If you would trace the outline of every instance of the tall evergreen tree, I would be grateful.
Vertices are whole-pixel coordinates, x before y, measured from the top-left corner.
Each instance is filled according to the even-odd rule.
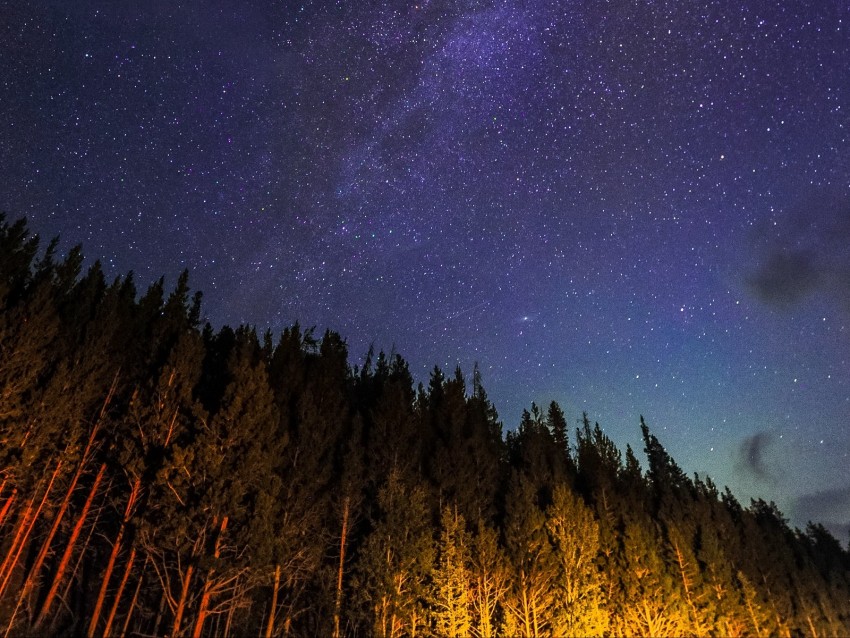
[[[503,600],[506,616],[505,633],[533,638],[551,634],[556,593],[553,584],[557,577],[557,568],[547,533],[545,515],[538,505],[538,496],[531,481],[522,474],[516,473],[512,477],[506,500],[505,523],[504,531],[507,554],[510,561],[511,586]]]
[[[683,595],[665,561],[665,548],[653,521],[643,518],[626,522],[623,540],[624,548],[624,564],[618,575],[623,589],[623,606],[617,615],[618,631],[621,635],[675,636],[688,636],[687,610],[683,606]]]
[[[505,553],[499,542],[497,532],[482,521],[479,521],[473,538],[470,558],[471,602],[473,613],[472,635],[481,638],[492,638],[501,634],[500,629],[502,624],[504,600],[509,590],[511,573]]]
[[[360,553],[355,586],[359,591],[373,635],[383,638],[397,638],[403,635],[414,635],[426,630],[426,589],[434,561],[434,547],[425,491],[420,485],[408,485],[394,471],[378,494],[378,511],[371,530]]]
[[[608,613],[604,596],[603,577],[599,570],[597,562],[599,551],[599,528],[592,512],[576,494],[564,486],[559,486],[555,490],[552,503],[546,511],[546,528],[553,547],[553,559],[557,566],[553,588],[556,593],[552,633],[556,635],[601,636],[606,633],[608,626]]]
[[[450,638],[460,638],[469,636],[472,630],[472,602],[470,565],[470,539],[463,516],[459,514],[456,507],[444,506],[441,511],[440,526],[440,537],[437,546],[437,562],[432,574],[432,580],[430,601],[433,626],[436,634]]]

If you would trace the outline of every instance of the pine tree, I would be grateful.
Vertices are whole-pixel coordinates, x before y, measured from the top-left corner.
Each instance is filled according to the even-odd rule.
[[[187,334],[177,345],[152,386],[134,406],[131,415],[137,425],[140,446],[145,457],[144,476],[147,484],[146,497],[138,515],[136,541],[156,577],[161,594],[159,598],[172,614],[171,628],[166,629],[161,611],[157,613],[151,632],[179,634],[186,609],[194,597],[193,580],[198,560],[204,545],[207,520],[200,503],[198,487],[203,485],[203,468],[196,464],[199,427],[210,418],[195,397],[202,370],[204,346],[198,334]],[[131,552],[128,563],[135,559],[135,554]]]
[[[380,364],[376,376],[383,379],[381,391],[364,416],[365,425],[364,432],[366,462],[370,470],[365,477],[369,491],[374,494],[392,472],[405,476],[420,475],[423,463],[423,441],[418,435],[416,414],[414,410],[415,394],[412,385],[412,378],[406,364],[398,357],[382,373]]]
[[[506,437],[508,460],[511,467],[523,472],[533,485],[537,501],[542,508],[551,503],[551,494],[557,484],[570,484],[572,480],[568,458],[564,451],[556,443],[545,417],[538,407],[532,403],[531,410],[523,412],[519,426],[516,431],[508,433]]]
[[[552,435],[553,441],[557,449],[562,452],[564,464],[572,469],[572,460],[570,456],[570,452],[568,438],[568,431],[567,422],[563,411],[557,402],[552,401],[549,406],[546,419],[548,428]]]
[[[771,612],[766,606],[760,593],[746,575],[739,571],[736,576],[741,588],[743,606],[746,613],[747,626],[744,635],[750,634],[760,638],[777,634],[776,620]]]
[[[10,225],[6,221],[6,213],[0,213],[0,309],[5,310],[9,306],[15,303],[26,288],[32,276],[34,259],[38,251],[39,236],[31,236],[25,219],[21,218]]]
[[[441,512],[440,538],[437,548],[437,563],[432,575],[431,613],[434,630],[437,635],[453,638],[461,638],[469,635],[472,627],[471,610],[472,599],[471,575],[469,570],[470,556],[470,539],[465,527],[465,520],[455,507],[443,507]]]
[[[694,492],[692,482],[679,467],[654,435],[650,431],[642,416],[640,416],[640,426],[644,441],[648,464],[647,478],[652,491],[655,513],[663,517],[674,518],[678,516],[679,503],[690,499]]]
[[[223,609],[239,603],[237,584],[248,577],[251,542],[257,539],[250,533],[256,518],[268,515],[261,508],[267,501],[270,487],[275,485],[273,467],[282,450],[273,433],[277,425],[277,415],[264,363],[260,358],[259,345],[253,331],[239,331],[228,367],[229,382],[223,394],[219,410],[196,438],[194,462],[201,475],[196,483],[196,494],[206,518],[198,532],[207,539],[198,561],[203,585],[196,615],[193,637],[200,638],[207,615],[216,608]]]
[[[503,550],[499,544],[497,532],[479,519],[470,557],[471,601],[473,616],[472,634],[480,638],[493,638],[501,633],[499,629],[503,602],[508,591],[510,574],[508,563]]]
[[[577,430],[577,442],[578,486],[581,492],[591,501],[601,498],[604,493],[606,498],[611,498],[616,494],[620,476],[623,470],[621,454],[612,440],[605,435],[598,423],[591,428],[588,417],[584,413],[582,421],[582,427]]]
[[[506,628],[509,632],[529,638],[537,638],[550,633],[553,619],[553,605],[556,595],[553,585],[557,577],[557,568],[547,533],[545,515],[537,503],[537,496],[530,480],[521,474],[513,474],[506,499],[505,526],[504,532],[507,552],[511,567],[511,586],[503,600],[506,613]]]
[[[443,501],[453,503],[467,520],[474,520],[480,517],[489,518],[494,514],[495,495],[500,471],[499,464],[501,453],[500,428],[483,392],[479,387],[477,396],[467,397],[465,391],[465,383],[462,373],[458,367],[453,378],[438,385],[436,376],[432,382],[424,421],[434,427],[435,433],[433,459],[430,464],[431,475]]]
[[[618,633],[625,635],[671,636],[688,636],[687,611],[682,602],[683,593],[665,563],[663,546],[652,520],[638,520],[626,521],[624,537],[624,563],[622,571],[619,575],[622,582],[624,607],[618,611],[619,624]]]
[[[553,495],[553,501],[546,513],[546,528],[553,547],[553,557],[557,567],[557,575],[552,586],[555,591],[555,613],[551,632],[556,635],[599,636],[605,634],[608,626],[608,615],[603,594],[603,579],[597,565],[599,550],[599,527],[592,513],[576,494],[564,486],[557,486]]]
[[[397,638],[403,635],[414,635],[425,629],[425,599],[427,580],[430,576],[434,558],[434,547],[431,535],[431,528],[424,489],[418,485],[409,486],[395,473],[391,473],[378,495],[378,512],[371,531],[365,540],[358,563],[355,588],[359,590],[373,634],[382,638]]]
[[[683,594],[683,601],[686,605],[687,631],[698,638],[702,638],[708,632],[713,620],[710,609],[711,603],[710,593],[705,583],[693,550],[694,544],[694,535],[689,525],[674,526],[668,523],[667,533],[671,552],[672,568],[676,575]]]
[[[275,552],[283,569],[278,600],[281,622],[285,627],[297,622],[302,631],[313,633],[330,633],[335,595],[334,579],[329,575],[338,573],[338,565],[331,565],[327,558],[338,550],[335,530],[340,521],[333,508],[338,504],[338,478],[347,471],[344,464],[348,447],[346,441],[353,433],[352,409],[349,394],[351,379],[345,343],[336,333],[327,332],[319,344],[302,344],[304,375],[298,392],[275,385],[275,391],[281,410],[281,434],[288,440],[277,470],[280,482],[278,525],[292,532],[285,534],[275,533],[280,538]],[[349,484],[347,496],[356,496],[354,486]],[[276,383],[286,384],[286,378],[279,378]]]

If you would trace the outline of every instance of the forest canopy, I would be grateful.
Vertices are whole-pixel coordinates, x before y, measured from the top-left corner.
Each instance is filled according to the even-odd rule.
[[[434,368],[427,385],[416,383],[402,355],[369,352],[360,365],[351,365],[344,337],[329,330],[319,337],[296,324],[276,335],[251,328],[201,325],[201,294],[191,292],[186,271],[168,291],[163,278],[139,293],[131,274],[108,281],[98,261],[84,271],[79,247],[59,258],[56,240],[42,248],[23,220],[11,223],[0,215],[0,628],[6,635],[129,636],[477,636],[833,636],[850,634],[850,553],[820,523],[793,530],[775,505],[758,499],[745,506],[708,479],[684,474],[641,416],[642,457],[629,447],[622,451],[585,415],[573,428],[560,405],[530,406],[516,427],[505,432],[476,368],[470,376]]]

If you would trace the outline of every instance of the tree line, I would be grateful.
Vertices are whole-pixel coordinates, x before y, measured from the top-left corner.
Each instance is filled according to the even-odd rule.
[[[0,629],[5,635],[128,636],[477,636],[822,636],[850,634],[850,553],[820,524],[792,530],[774,504],[758,500],[745,507],[709,479],[685,475],[641,418],[646,468],[628,446],[624,453],[586,415],[572,428],[558,403],[525,411],[517,427],[505,433],[478,373],[446,375],[435,367],[427,385],[415,384],[407,363],[399,354],[368,353],[361,365],[351,365],[342,336],[329,331],[320,337],[296,324],[277,335],[201,324],[200,293],[191,294],[185,271],[168,292],[161,279],[139,295],[131,274],[108,282],[98,262],[84,271],[79,247],[58,259],[55,240],[43,249],[22,220],[10,223],[0,216]]]

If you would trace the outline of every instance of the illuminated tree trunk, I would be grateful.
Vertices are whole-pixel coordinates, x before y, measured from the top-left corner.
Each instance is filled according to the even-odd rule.
[[[281,568],[280,564],[276,564],[275,569],[271,605],[265,633],[265,638],[271,638],[273,634],[275,617],[280,584]]]
[[[202,630],[208,611],[211,594],[213,579],[215,572],[215,567],[212,567],[208,572],[201,599],[196,621],[193,632],[193,638],[200,638]],[[228,516],[224,516],[221,523],[214,547],[214,558],[218,559],[220,555],[220,548],[222,539],[227,527],[228,521]]]
[[[53,540],[60,526],[65,513],[70,502],[71,497],[77,481],[82,472],[82,466],[73,478],[64,498],[56,514],[52,525],[47,536],[44,540],[33,564],[29,571],[27,578],[21,593],[21,598],[26,598],[34,587],[39,574],[47,557]]]
[[[224,632],[224,638],[228,638],[230,635],[232,624],[233,618],[236,608],[236,604],[231,604],[231,605],[227,615]]]
[[[125,567],[124,573],[121,580],[112,605],[109,612],[103,634],[103,638],[108,638],[111,632],[111,628],[119,605],[122,597],[123,591],[130,576],[135,557],[136,549],[132,548]],[[139,578],[139,585],[137,588],[137,593],[140,586],[143,574]],[[128,618],[131,615],[133,604],[127,614]]]
[[[102,463],[77,522],[74,527],[61,559],[50,589],[47,595],[34,625],[34,629],[39,629],[49,612],[64,576],[77,541],[89,514],[95,496],[106,471],[106,463]]]
[[[807,623],[811,631],[811,635],[815,638],[819,638],[819,635],[811,619],[811,616],[807,614],[806,617]]]
[[[64,497],[56,514],[50,530],[42,545],[28,576],[21,594],[21,598],[27,597],[34,586],[39,573],[46,559],[56,533],[68,508],[76,486],[84,471],[89,459],[100,424],[110,403],[118,383],[118,374],[116,374],[111,387],[102,405],[98,418],[93,426],[86,445]]]
[[[180,635],[180,627],[185,609],[187,599],[193,571],[193,565],[190,564],[186,569],[182,581],[181,588],[181,592],[173,624],[171,635],[175,637]]]
[[[124,638],[127,634],[132,614],[135,608],[142,585],[144,581],[145,569],[147,565],[147,557],[146,560],[142,567],[142,568],[134,594],[131,600],[129,608],[125,616],[125,621],[119,638]],[[106,630],[102,638],[109,638],[110,634]],[[163,598],[162,603],[164,606],[165,602],[165,598]]]
[[[0,528],[1,528],[9,512],[11,507],[14,502],[18,492],[17,488],[14,488],[11,494],[7,498],[2,509],[0,512]],[[4,488],[5,486],[5,480],[4,482]],[[0,494],[2,491],[0,489]]]
[[[0,585],[0,599],[3,596],[22,552],[28,541],[37,520],[49,496],[56,478],[62,466],[62,460],[60,459],[45,490],[44,494],[37,508],[34,512],[35,493],[30,500],[21,516],[20,523],[14,539],[0,570],[0,577],[2,581]]]
[[[85,557],[92,538],[97,529],[98,523],[103,507],[97,507],[95,516],[82,547],[78,553],[77,559],[71,571],[61,595],[59,600],[68,601],[72,588],[78,584],[76,580]],[[61,617],[60,613],[55,614],[51,623],[49,633],[55,636],[58,632],[57,622]],[[107,486],[107,492],[110,486]]]
[[[344,566],[347,537],[350,504],[350,500],[347,496],[344,500],[342,526],[340,544],[340,554],[337,578],[334,612],[334,623],[333,638],[340,638],[340,623],[341,607],[343,588]],[[271,634],[268,632],[266,638],[270,638]]]
[[[2,582],[0,582],[0,598],[2,598],[15,567],[21,552],[21,548],[25,545],[32,530],[32,521],[37,518],[33,511],[35,503],[35,495],[33,495],[20,516],[19,521],[15,535],[0,569],[0,578],[2,578]]]
[[[537,638],[541,637],[541,632],[539,614],[538,605],[536,604],[536,600],[532,600],[532,613],[534,633],[534,637]]]
[[[138,477],[133,484],[118,533],[114,543],[102,581],[91,619],[88,626],[87,635],[88,638],[93,638],[103,606],[109,583],[121,546],[127,525],[132,515],[141,485],[141,477]]]
[[[521,593],[521,599],[522,607],[521,605],[523,625],[525,630],[524,637],[529,638],[535,634],[532,627],[531,611],[526,589],[524,587]],[[525,580],[524,579],[521,575],[521,580]]]

